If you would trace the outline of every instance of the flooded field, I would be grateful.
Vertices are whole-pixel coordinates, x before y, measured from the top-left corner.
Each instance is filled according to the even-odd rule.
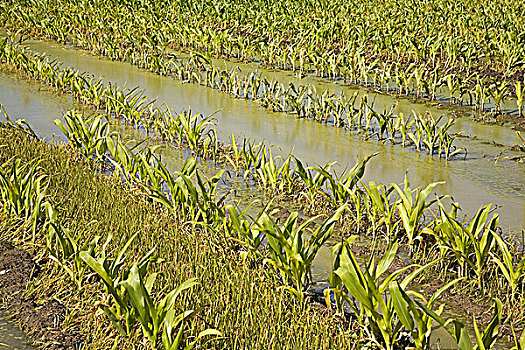
[[[504,234],[519,234],[525,226],[525,165],[508,158],[520,157],[521,153],[509,149],[521,141],[510,127],[480,124],[471,120],[467,109],[461,109],[461,116],[456,116],[457,108],[450,110],[429,105],[415,104],[406,99],[401,99],[360,89],[351,88],[309,77],[299,80],[314,85],[317,89],[338,93],[368,95],[374,102],[374,108],[379,111],[393,108],[396,114],[427,113],[456,117],[456,122],[451,131],[464,133],[456,142],[456,146],[469,151],[463,156],[449,160],[428,156],[413,150],[356,136],[344,129],[320,124],[311,120],[295,118],[284,113],[270,112],[254,102],[232,98],[228,95],[199,85],[181,83],[177,80],[148,72],[126,63],[106,60],[67,46],[40,41],[28,41],[23,44],[34,51],[43,53],[67,66],[102,78],[105,83],[143,89],[147,97],[155,100],[154,106],[168,106],[177,112],[188,109],[195,113],[214,116],[219,139],[228,140],[231,134],[257,141],[264,140],[269,145],[275,145],[274,154],[285,157],[291,154],[312,165],[320,165],[336,160],[335,171],[340,173],[360,159],[374,153],[379,153],[367,166],[362,182],[374,181],[378,183],[401,183],[406,172],[414,189],[432,182],[445,181],[434,190],[438,194],[448,194],[460,204],[464,214],[471,218],[482,205],[494,203],[501,218],[500,225]],[[67,140],[52,121],[73,108],[92,112],[67,95],[57,93],[48,88],[12,73],[0,72],[0,101],[11,119],[25,118],[39,135],[47,139]],[[342,238],[334,236],[326,241],[315,257],[311,270],[315,291],[320,295],[329,285],[325,278],[333,271],[332,249]],[[248,186],[241,180],[234,178],[219,185],[218,196],[233,188],[236,192],[229,197],[245,207],[254,200],[264,197],[263,191]],[[162,146],[157,153],[170,171],[181,169],[191,153]],[[252,65],[237,64],[245,74],[257,68],[263,76],[286,83],[299,81],[292,73],[278,71],[268,71]],[[432,345],[439,339],[442,348],[453,347],[454,341],[442,327],[433,331]],[[113,125],[110,130],[117,131],[126,138],[141,139],[144,135],[131,128]],[[200,161],[198,168],[205,176],[209,177],[219,170],[212,162]],[[465,312],[449,312],[443,314],[468,322]],[[397,253],[400,259],[410,261],[409,252]],[[246,212],[254,216],[260,208],[255,206]],[[511,346],[504,341],[498,344],[501,349]],[[164,142],[151,141],[151,145],[165,146]],[[222,62],[230,68],[237,63]],[[511,102],[505,108],[514,109]],[[471,334],[474,328],[467,326]]]
[[[132,88],[139,86],[158,105],[164,104],[177,111],[189,108],[194,112],[213,116],[217,119],[216,128],[221,139],[228,139],[231,133],[255,140],[267,140],[268,144],[279,146],[278,154],[286,155],[293,150],[293,154],[311,164],[323,164],[329,161],[337,161],[339,171],[374,152],[380,152],[367,169],[365,181],[375,181],[379,183],[401,182],[406,171],[414,185],[422,185],[440,180],[447,183],[436,188],[438,194],[451,194],[467,215],[471,216],[482,204],[495,203],[502,218],[501,222],[503,229],[517,233],[525,224],[525,168],[522,164],[506,160],[503,156],[518,156],[519,152],[508,151],[509,147],[518,143],[519,139],[511,128],[492,125],[484,125],[472,121],[467,117],[456,118],[455,131],[463,131],[468,138],[457,139],[457,145],[468,150],[466,161],[460,158],[449,161],[434,158],[397,146],[384,145],[372,140],[368,141],[359,139],[342,129],[321,125],[312,121],[294,118],[281,113],[271,113],[253,102],[235,99],[211,89],[191,84],[183,84],[173,79],[146,72],[126,63],[110,61],[56,44],[41,42],[27,42],[28,46],[36,51],[44,53],[68,66],[102,77],[105,81]],[[396,111],[410,114],[412,110],[422,113],[429,109],[434,115],[451,114],[445,110],[417,104],[411,104],[406,100],[397,101],[390,96],[375,95],[375,107],[381,110],[396,105]],[[41,115],[43,119],[27,116],[36,127],[50,125],[56,114]],[[7,111],[16,116],[16,102],[20,98],[14,96],[4,102]],[[321,83],[319,89],[326,87],[336,91],[342,88],[333,84]],[[291,74],[274,72],[264,73],[279,79]],[[495,159],[501,152],[505,152],[497,163]],[[68,100],[64,96],[56,100]],[[21,89],[19,93],[28,95]]]

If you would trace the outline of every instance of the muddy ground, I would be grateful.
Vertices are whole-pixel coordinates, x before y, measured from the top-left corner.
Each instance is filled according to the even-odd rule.
[[[0,240],[0,296],[3,306],[33,342],[34,344],[46,349],[79,349],[82,345],[82,339],[80,335],[64,331],[62,327],[67,311],[64,305],[55,300],[47,301],[43,303],[37,303],[33,298],[25,296],[28,284],[40,273],[40,269],[27,251],[15,247],[8,242]]]

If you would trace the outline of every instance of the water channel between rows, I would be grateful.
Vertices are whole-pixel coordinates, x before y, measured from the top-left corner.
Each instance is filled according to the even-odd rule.
[[[364,181],[375,181],[380,183],[401,182],[407,169],[413,185],[424,185],[435,180],[448,182],[437,188],[437,193],[452,194],[468,215],[472,215],[481,205],[492,202],[499,206],[502,228],[516,232],[525,226],[524,188],[525,184],[525,166],[508,161],[501,161],[502,167],[496,166],[483,155],[493,156],[501,152],[502,148],[487,144],[493,141],[509,146],[517,143],[514,132],[510,128],[482,125],[471,121],[467,118],[459,118],[455,126],[478,139],[459,139],[459,145],[469,149],[468,160],[447,161],[429,157],[411,150],[358,139],[342,129],[321,125],[312,121],[298,119],[279,113],[270,113],[255,103],[231,98],[227,95],[210,89],[190,84],[182,84],[175,79],[163,77],[141,70],[129,64],[101,59],[84,52],[53,43],[34,41],[26,43],[35,51],[44,52],[69,66],[102,77],[107,81],[132,88],[138,85],[151,98],[157,100],[157,104],[166,104],[176,111],[191,107],[192,111],[208,115],[216,112],[217,129],[221,138],[227,140],[231,132],[257,140],[266,139],[268,144],[274,144],[281,148],[275,152],[285,155],[292,151],[299,158],[312,164],[321,164],[335,160],[339,163],[338,171],[354,164],[356,160],[374,152],[381,152],[368,166]],[[60,132],[52,121],[71,108],[83,109],[83,105],[73,102],[70,96],[55,93],[37,83],[20,78],[14,74],[0,73],[0,101],[13,119],[26,118],[40,136],[50,138],[56,134],[61,137]],[[322,248],[315,261],[313,271],[315,279],[324,280],[331,269],[330,249],[329,245]],[[164,149],[162,153],[163,160],[173,169],[180,167],[185,159],[179,151]],[[429,107],[411,104],[405,100],[399,100],[396,108],[397,112],[410,113],[412,109],[423,114]],[[388,108],[397,101],[388,96],[378,95],[376,105],[378,109]],[[245,205],[259,196],[258,192],[246,189],[239,196]],[[285,72],[264,72],[268,77],[291,82],[294,78]],[[332,88],[337,92],[345,88],[321,82],[318,89]],[[448,338],[441,329],[433,336],[442,340]],[[203,164],[205,174],[211,174],[214,166]],[[433,115],[446,114],[446,111],[430,108]]]

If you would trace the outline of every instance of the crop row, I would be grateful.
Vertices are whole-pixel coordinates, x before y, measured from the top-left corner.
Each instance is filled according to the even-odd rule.
[[[91,1],[66,3],[59,1],[4,1],[0,7],[4,25],[31,34],[75,45],[110,58],[153,67],[166,57],[171,56],[170,49],[196,50],[209,59],[213,56],[225,56],[258,61],[275,67],[303,71],[314,70],[318,75],[388,91],[395,90],[399,93],[434,99],[442,86],[449,90],[449,102],[474,105],[480,112],[491,99],[495,106],[494,111],[500,114],[504,100],[512,96],[516,98],[520,117],[525,96],[523,33],[523,7],[518,0],[502,3],[437,0],[427,1],[408,6],[399,1],[387,1],[331,2],[285,1],[281,2],[209,1],[202,2],[180,1],[176,3],[154,2]]]
[[[174,298],[196,283],[190,279],[159,300],[154,300],[150,294],[156,277],[155,273],[148,275],[148,267],[154,260],[151,251],[130,267],[125,267],[126,251],[134,237],[120,250],[114,259],[109,258],[98,236],[82,242],[59,223],[58,213],[51,203],[45,201],[47,184],[36,163],[21,164],[17,161],[7,161],[2,167],[0,188],[3,216],[27,218],[31,227],[38,227],[31,238],[36,242],[36,231],[45,234],[46,249],[52,258],[80,288],[88,266],[99,277],[108,302],[99,305],[122,336],[130,336],[136,321],[140,324],[144,336],[155,349],[162,334],[162,348],[179,349],[179,334],[183,334],[185,319],[194,314],[193,310],[178,314],[172,309]],[[110,135],[103,135],[103,131],[95,134],[103,136],[113,164],[128,175],[125,180],[139,186],[142,193],[161,204],[180,220],[200,225],[233,238],[246,248],[244,257],[252,263],[257,259],[264,259],[281,277],[285,288],[302,301],[311,281],[311,266],[320,247],[333,233],[335,225],[348,208],[348,204],[341,206],[320,225],[315,225],[316,216],[299,225],[297,213],[293,213],[280,225],[267,214],[268,204],[252,221],[233,205],[222,206],[215,193],[217,184],[224,171],[204,182],[195,167],[195,159],[190,158],[182,169],[172,174],[154,157],[155,162],[144,162],[142,154],[134,154],[123,145],[116,148]],[[331,288],[324,293],[329,297],[332,290],[339,313],[343,311],[343,303],[347,301],[360,321],[365,324],[376,341],[391,350],[397,342],[401,331],[409,331],[416,347],[422,349],[429,348],[432,320],[440,322],[460,344],[472,344],[462,323],[443,319],[439,316],[442,310],[432,310],[436,300],[458,280],[444,286],[427,303],[417,300],[404,290],[412,280],[435,263],[431,263],[422,267],[411,265],[388,275],[384,282],[382,276],[389,268],[398,249],[398,242],[391,243],[378,263],[372,257],[365,268],[361,268],[350,248],[357,236],[352,236],[334,248],[334,273],[330,276]],[[468,237],[474,237],[484,230],[483,240],[493,241],[497,224],[497,217],[493,217],[485,230],[488,207],[479,212],[469,226]],[[484,331],[477,333],[478,341],[487,349],[496,341],[502,310],[501,302],[496,299],[494,317]],[[66,116],[69,126],[76,125],[76,130],[84,129],[85,135],[97,128],[105,130],[107,126],[96,122],[84,126],[74,123],[80,116],[72,112]],[[77,134],[65,128],[67,136],[83,155],[90,154],[88,145],[78,144]],[[399,274],[413,267],[419,267],[399,283],[395,280]],[[136,160],[132,171],[120,160],[123,155]],[[447,219],[439,225],[461,225],[445,214]],[[221,335],[217,330],[207,330],[198,337],[212,334]],[[19,124],[11,123],[11,128],[18,128]],[[522,270],[516,277],[522,278]],[[416,198],[422,198],[419,191]],[[263,247],[264,238],[268,243]]]
[[[368,138],[376,136],[380,141],[387,141],[448,159],[460,154],[466,155],[466,150],[457,148],[452,144],[457,135],[448,132],[454,123],[453,118],[442,123],[442,117],[435,119],[431,114],[421,115],[415,113],[411,116],[395,115],[392,110],[381,113],[377,112],[368,103],[365,95],[359,102],[357,93],[351,98],[341,95],[319,94],[313,86],[290,84],[287,88],[275,81],[271,82],[257,74],[252,73],[244,77],[233,71],[222,70],[203,62],[197,55],[183,64],[172,60],[153,61],[161,66],[152,69],[185,81],[190,81],[223,91],[235,97],[258,101],[264,106],[275,111],[291,113],[300,118],[309,118],[322,123],[344,127]],[[117,116],[121,115],[136,126],[144,128],[146,132],[154,130],[164,134],[169,128],[158,128],[159,119],[166,125],[171,117],[171,111],[153,110],[149,104],[144,104],[145,98],[139,90],[119,91],[93,77],[69,68],[64,68],[56,61],[50,61],[43,55],[34,54],[16,44],[12,40],[4,39],[0,45],[0,58],[5,64],[22,71],[60,90],[66,89],[79,99],[87,99],[97,108],[112,105]],[[162,135],[170,139],[175,135]]]

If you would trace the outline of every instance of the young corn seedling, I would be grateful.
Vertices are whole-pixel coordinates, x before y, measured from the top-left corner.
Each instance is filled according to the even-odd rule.
[[[181,342],[185,326],[185,321],[196,314],[197,311],[193,310],[184,311],[178,315],[175,314],[175,302],[180,294],[198,284],[196,279],[192,278],[187,280],[174,289],[161,299],[156,301],[152,295],[152,290],[158,274],[153,273],[146,277],[147,269],[140,267],[138,263],[134,263],[129,272],[127,279],[120,282],[129,296],[129,300],[144,335],[149,341],[152,347],[156,350],[159,337],[162,335],[162,342],[165,349],[179,349]],[[221,333],[215,330],[208,330],[204,333],[200,333],[197,338],[201,338],[206,335],[221,335]],[[196,340],[183,348],[185,349],[191,349],[195,344]]]
[[[3,115],[5,119],[5,123],[2,123],[2,126],[9,128],[26,135],[31,139],[38,139],[38,136],[25,119],[18,119],[14,121],[10,118],[3,105],[0,102],[0,111]]]
[[[251,222],[246,217],[246,212],[251,206],[240,212],[239,209],[230,204],[226,205],[224,209],[229,214],[224,220],[224,225],[225,231],[229,233],[231,239],[242,245],[247,250],[241,253],[244,261],[258,257],[263,257],[263,255],[259,249],[265,237],[264,233],[260,229],[263,218],[269,214],[265,213],[272,202],[270,201],[265,206]]]
[[[3,215],[17,217],[22,219],[31,224],[31,228],[33,243],[35,240],[36,230],[39,223],[44,219],[42,211],[45,203],[47,193],[48,183],[47,176],[41,173],[41,169],[38,165],[39,161],[32,161],[22,165],[20,159],[11,159],[0,165],[0,209]]]
[[[416,242],[422,238],[419,234],[420,227],[423,216],[427,208],[437,201],[434,200],[427,202],[427,198],[436,186],[445,183],[443,182],[437,182],[429,184],[425,189],[421,190],[418,188],[412,190],[409,183],[407,175],[405,173],[404,188],[402,189],[396,184],[391,184],[399,196],[400,198],[396,203],[397,208],[405,231],[406,236],[411,252]]]
[[[124,287],[121,282],[127,279],[129,274],[129,270],[125,268],[125,261],[128,255],[128,250],[132,242],[137,235],[133,235],[128,241],[118,252],[114,260],[106,255],[106,249],[111,238],[104,244],[100,252],[96,251],[91,255],[84,250],[79,253],[80,258],[98,275],[104,287],[105,294],[107,298],[106,302],[97,305],[102,309],[116,329],[125,337],[129,337],[133,331],[133,327],[137,317],[136,311],[130,303],[130,296]],[[136,263],[138,268],[146,271],[152,259],[153,249]]]
[[[515,260],[513,256],[510,252],[507,243],[498,234],[494,234],[494,237],[499,247],[501,254],[501,258],[496,255],[497,254],[490,253],[494,261],[498,266],[507,282],[511,292],[510,295],[510,301],[514,302],[517,296],[517,289],[525,278],[525,256],[515,264]]]
[[[408,266],[392,273],[384,278],[382,277],[390,267],[398,250],[398,243],[393,243],[388,247],[376,265],[374,252],[365,267],[361,267],[351,250],[349,244],[345,244],[340,251],[338,266],[335,272],[339,279],[337,284],[331,288],[342,294],[344,300],[348,302],[353,311],[361,321],[366,322],[371,337],[385,348],[390,350],[394,348],[403,326],[394,304],[397,299],[392,296],[399,288],[403,289],[422,272],[430,267],[433,263],[420,267],[413,271],[398,284],[394,280],[401,274],[415,265]],[[402,312],[407,310],[397,307]]]
[[[335,225],[345,210],[348,210],[346,205],[337,209],[334,214],[326,219],[314,230],[307,229],[320,217],[314,217],[306,221],[302,224],[298,226],[297,220],[299,216],[297,212],[292,213],[282,225],[280,226],[268,216],[261,216],[260,230],[264,232],[268,241],[269,256],[264,260],[274,267],[279,273],[284,282],[292,284],[284,286],[284,289],[294,295],[303,303],[305,294],[311,282],[311,267],[314,259],[319,249],[332,234]],[[306,239],[305,235],[309,235],[310,230],[310,237]]]
[[[183,345],[183,339],[186,322],[197,314],[198,310],[189,310],[178,314],[174,309],[169,309],[166,313],[163,320],[162,340],[162,344],[165,350],[179,350]],[[183,350],[190,350],[195,347],[200,339],[209,336],[220,336],[224,335],[220,331],[213,329],[206,329],[195,336],[193,341],[184,344]]]
[[[214,125],[215,120],[212,116],[204,117],[199,114],[192,114],[191,111],[186,111],[178,115],[182,133],[180,136],[179,145],[183,142],[186,142],[192,151],[197,154],[205,142],[205,139],[212,137],[213,129],[207,128]]]
[[[322,169],[322,172],[316,172],[315,175],[310,171],[316,169],[313,167],[309,167],[305,168],[300,160],[294,157],[296,165],[295,171],[299,178],[303,181],[307,188],[307,198],[312,206],[315,201],[316,195],[322,193],[322,189],[325,183],[331,176],[327,177],[326,174],[330,174],[331,167],[336,163],[334,162],[327,163]]]
[[[439,201],[439,207],[441,218],[432,228],[427,228],[423,231],[434,235],[443,249],[452,253],[455,258],[454,262],[459,265],[458,274],[463,277],[467,277],[470,271],[474,272],[478,280],[478,287],[483,290],[483,275],[487,264],[490,258],[490,253],[494,245],[497,228],[498,228],[499,218],[498,214],[494,214],[489,220],[488,215],[493,210],[491,204],[481,207],[473,218],[468,224],[460,222],[457,218],[457,205],[449,212],[444,208],[443,204]]]
[[[366,169],[366,166],[370,160],[379,153],[375,153],[369,156],[368,156],[361,162],[358,161],[350,170],[346,170],[339,176],[336,175],[332,176],[329,172],[329,167],[325,165],[325,168],[313,167],[312,169],[329,181],[329,186],[331,191],[331,195],[327,194],[325,196],[328,200],[332,202],[333,207],[337,207],[347,203],[355,191],[357,185],[363,176]]]
[[[73,110],[64,115],[65,125],[61,120],[57,119],[54,122],[67,137],[71,145],[81,153],[85,159],[90,160],[94,158],[98,160],[102,160],[107,150],[106,140],[108,136],[108,122],[102,122],[102,116],[93,117],[86,120],[85,121],[80,112]]]
[[[343,283],[340,277],[335,272],[341,265],[341,257],[342,251],[346,246],[350,246],[360,237],[356,235],[352,235],[340,243],[339,243],[332,247],[331,254],[332,271],[328,278],[329,287],[324,290],[325,302],[328,309],[332,309],[331,294],[334,300],[337,314],[343,315],[344,310],[344,304],[345,302],[352,306],[353,301],[349,298],[348,294],[343,292]],[[362,317],[360,317],[360,321],[362,321]],[[362,314],[358,313],[356,314],[360,315]]]
[[[139,142],[128,149],[128,144],[134,141],[129,141],[124,144],[118,136],[115,140],[109,136],[106,141],[109,154],[111,155],[109,162],[114,166],[116,174],[120,174],[125,181],[131,186],[135,186],[141,189],[143,192],[148,193],[148,189],[153,188],[160,191],[163,185],[162,178],[157,175],[155,170],[160,165],[160,160],[154,153],[159,146],[150,147],[146,147],[136,152],[133,152],[143,145],[146,141]]]
[[[431,310],[440,316],[445,305],[443,304],[434,311],[434,307],[436,303],[447,290],[457,283],[461,279],[457,279],[448,283],[433,294],[428,301],[421,294],[411,291],[405,292],[396,281],[391,285],[389,290],[397,316],[404,327],[410,333],[415,344],[415,348],[419,350],[429,349],[431,345],[430,340],[432,331],[432,327],[435,319],[418,306],[416,302],[410,296],[414,296],[421,300],[427,309]]]
[[[45,208],[47,219],[46,247],[49,254],[50,259],[57,263],[69,276],[72,282],[76,284],[77,288],[81,289],[85,273],[87,266],[84,261],[80,258],[80,252],[85,252],[93,257],[95,250],[99,244],[100,236],[86,237],[83,244],[80,243],[82,236],[82,232],[79,232],[75,235],[67,228],[57,221],[58,212],[52,207],[50,203],[46,203]]]
[[[502,313],[502,302],[496,298],[494,300],[494,314],[487,326],[481,333],[476,321],[475,316],[473,316],[473,323],[476,343],[473,345],[466,328],[463,323],[454,319],[445,320],[435,312],[431,310],[421,303],[416,301],[421,309],[423,310],[441,325],[453,338],[457,342],[458,349],[473,350],[479,350],[492,349],[498,339],[499,329]]]
[[[503,81],[499,82],[495,82],[490,86],[489,91],[490,94],[494,101],[495,107],[495,112],[498,114],[502,112],[502,105],[504,102],[509,93],[509,86],[507,82],[506,81]]]
[[[399,221],[394,221],[394,216],[396,209],[396,205],[392,204],[389,199],[390,195],[393,191],[394,187],[387,188],[383,185],[377,185],[373,181],[369,183],[368,187],[364,186],[365,191],[370,203],[370,210],[373,212],[372,217],[382,217],[376,224],[374,222],[374,237],[375,235],[375,226],[384,225],[386,230],[386,237],[388,242],[396,240],[398,236],[393,233]]]

